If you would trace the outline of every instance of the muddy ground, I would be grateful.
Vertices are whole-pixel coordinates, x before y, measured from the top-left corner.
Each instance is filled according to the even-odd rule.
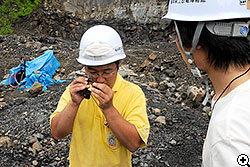
[[[72,17],[57,11],[51,12],[41,9],[39,9],[33,13],[31,17],[23,18],[15,23],[15,34],[0,37],[0,80],[2,80],[12,67],[16,67],[20,62],[20,57],[24,57],[27,62],[43,54],[46,50],[50,49],[54,51],[54,55],[60,63],[60,66],[54,75],[54,78],[67,80],[67,82],[53,85],[46,90],[41,92],[37,95],[32,96],[27,92],[14,89],[8,86],[0,86],[0,137],[9,140],[4,144],[0,145],[0,166],[4,167],[9,166],[21,167],[26,166],[69,166],[68,157],[70,136],[64,139],[58,140],[53,139],[50,133],[49,120],[49,115],[56,109],[57,103],[66,86],[76,77],[75,72],[83,68],[76,60],[78,53],[79,41],[82,34],[88,28],[97,24],[106,24],[115,28],[122,36],[127,57],[122,63],[122,67],[128,71],[124,78],[139,85],[143,90],[147,99],[147,110],[151,127],[149,139],[147,147],[137,150],[133,155],[133,166],[140,166],[145,167],[150,166],[161,167],[159,166],[180,167],[197,167],[201,165],[202,146],[205,136],[208,123],[207,111],[209,107],[205,108],[198,102],[191,99],[187,93],[188,86],[196,85],[198,88],[202,86],[197,83],[188,70],[176,48],[174,38],[164,23],[141,25],[132,21],[128,20],[119,21],[115,20],[104,20],[103,22],[85,21]]]

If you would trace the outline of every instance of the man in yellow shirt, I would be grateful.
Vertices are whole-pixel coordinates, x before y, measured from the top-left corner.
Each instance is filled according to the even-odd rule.
[[[64,137],[72,132],[70,151],[70,167],[101,167],[105,166],[112,167],[127,167],[131,166],[131,153],[139,148],[146,145],[149,133],[149,125],[146,110],[145,96],[140,87],[123,79],[118,73],[120,60],[126,58],[120,36],[113,28],[103,25],[97,25],[87,30],[82,37],[80,45],[80,49],[78,61],[85,66],[85,71],[88,76],[93,78],[92,84],[88,83],[88,78],[82,77],[76,78],[66,89],[61,97],[56,110],[50,117],[51,131],[54,138],[59,139]],[[86,89],[90,90],[91,94],[89,98],[80,93]]]

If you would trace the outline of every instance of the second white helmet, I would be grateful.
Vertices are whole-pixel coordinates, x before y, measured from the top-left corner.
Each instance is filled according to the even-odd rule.
[[[163,18],[171,20],[188,21],[211,21],[229,19],[243,18],[247,18],[250,17],[250,1],[248,0],[169,0],[169,3],[168,12]]]

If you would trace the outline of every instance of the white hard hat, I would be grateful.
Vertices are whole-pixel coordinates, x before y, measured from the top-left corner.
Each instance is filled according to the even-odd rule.
[[[169,2],[168,13],[162,18],[165,19],[169,20],[190,21],[207,21],[222,20],[227,19],[246,18],[250,17],[250,1],[248,0],[169,0]]]
[[[77,60],[79,63],[90,66],[96,66],[108,64],[125,58],[126,56],[124,52],[123,47],[122,41],[118,33],[112,28],[108,26],[104,25],[96,25],[87,30],[83,35],[81,39],[80,46],[79,57]]]

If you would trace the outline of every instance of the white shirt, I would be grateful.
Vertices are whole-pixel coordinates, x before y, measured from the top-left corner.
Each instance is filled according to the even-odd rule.
[[[242,84],[237,87],[228,94],[222,98],[218,100],[214,108],[211,119],[209,125],[205,142],[204,143],[202,160],[203,158],[202,167],[240,167],[236,159],[242,154],[246,155],[250,161],[250,80],[248,80]],[[246,164],[246,160],[244,163]],[[249,161],[248,164],[250,165]]]

